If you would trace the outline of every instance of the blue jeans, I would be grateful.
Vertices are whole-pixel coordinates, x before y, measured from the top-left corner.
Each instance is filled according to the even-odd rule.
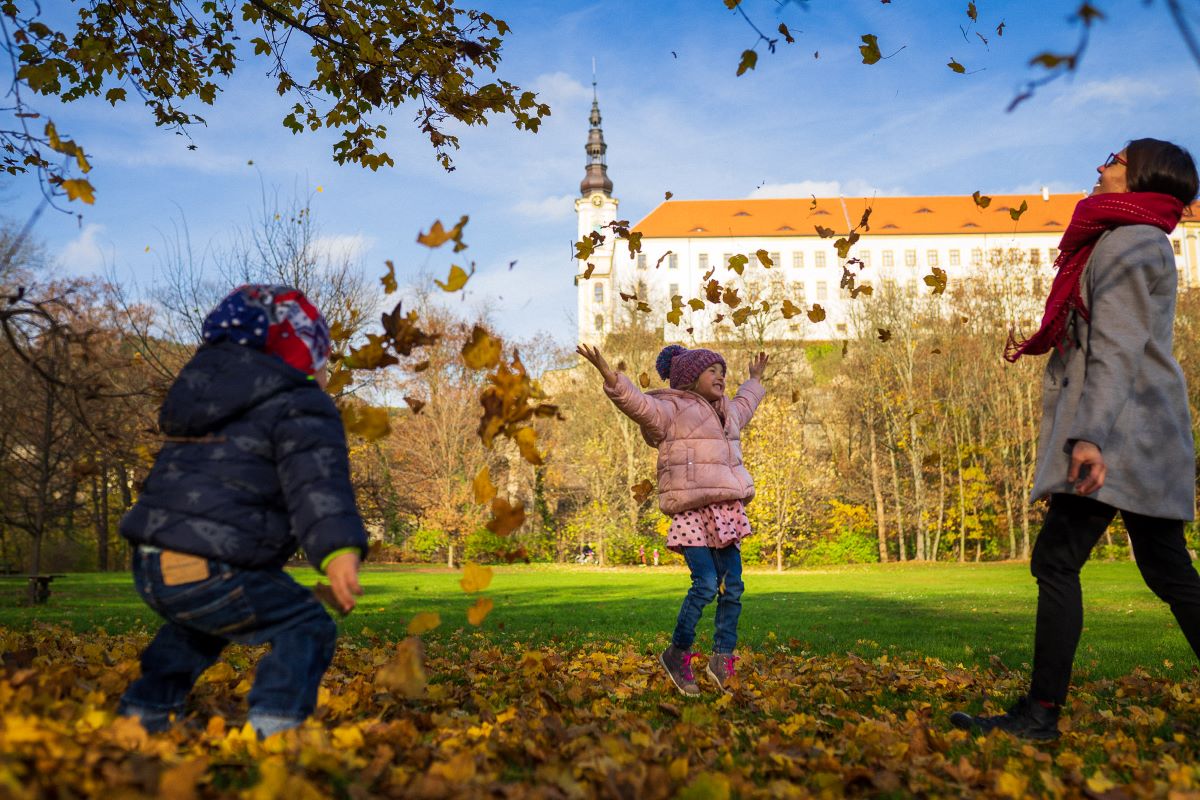
[[[675,647],[686,650],[691,648],[695,639],[695,631],[704,609],[713,599],[717,599],[713,652],[728,654],[733,652],[737,643],[737,626],[741,608],[741,598],[744,590],[740,549],[733,545],[718,549],[703,547],[683,547],[683,554],[691,572],[692,584],[682,604],[672,639]],[[718,592],[723,581],[724,591]]]
[[[164,585],[158,548],[140,546],[134,557],[133,573],[136,589],[148,605],[167,620],[141,657],[141,677],[129,686],[121,700],[119,714],[139,717],[148,731],[159,731],[170,725],[172,714],[179,714],[196,680],[231,642],[249,645],[271,644],[271,649],[258,663],[255,680],[248,698],[251,725],[264,736],[299,725],[315,708],[319,684],[334,655],[337,626],[313,595],[280,569],[248,570],[209,560],[209,578],[173,586]]]

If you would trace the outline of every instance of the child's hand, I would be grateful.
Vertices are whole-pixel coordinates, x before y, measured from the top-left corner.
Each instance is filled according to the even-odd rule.
[[[765,353],[761,352],[751,361],[749,368],[749,374],[751,379],[761,379],[764,373],[769,358]]]
[[[343,614],[348,614],[356,605],[355,597],[363,595],[363,591],[358,581],[359,561],[359,553],[345,553],[333,559],[326,568],[326,575],[329,579],[333,597]]]
[[[617,379],[616,373],[612,370],[598,348],[584,344],[577,345],[576,352],[588,361],[600,372],[604,379],[606,385],[611,388],[616,385]]]

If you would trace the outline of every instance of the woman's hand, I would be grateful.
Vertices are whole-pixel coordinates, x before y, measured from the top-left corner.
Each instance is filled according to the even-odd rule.
[[[1106,468],[1101,450],[1093,443],[1080,440],[1073,445],[1068,480],[1074,484],[1076,494],[1085,495],[1092,494],[1103,486],[1106,474]]]
[[[592,364],[601,374],[607,387],[611,388],[615,386],[617,382],[617,378],[616,374],[610,367],[605,359],[597,348],[586,344],[581,344],[577,346],[576,352]]]
[[[750,362],[749,373],[750,379],[756,379],[761,380],[769,358],[765,353],[761,352]]]

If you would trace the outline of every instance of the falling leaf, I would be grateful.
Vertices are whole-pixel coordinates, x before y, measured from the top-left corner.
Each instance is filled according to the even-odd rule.
[[[733,312],[730,316],[736,327],[744,324],[748,319],[753,310],[752,306],[745,306]]]
[[[681,323],[683,310],[686,306],[683,304],[681,295],[673,295],[671,299],[672,306],[671,310],[667,313],[666,317],[669,323],[673,325],[678,325]]]
[[[868,223],[873,210],[872,206],[865,208],[858,224],[855,229],[861,228],[864,231],[869,231],[870,228]]]
[[[1028,202],[1022,199],[1021,205],[1017,208],[1010,208],[1008,212],[1010,216],[1014,221],[1018,221],[1023,214],[1028,210]]]
[[[951,58],[947,65],[952,71],[956,73],[961,74],[965,73],[965,67],[959,63],[953,58]]]
[[[860,52],[862,56],[862,63],[869,65],[877,63],[882,58],[878,42],[877,36],[872,34],[862,35],[861,40],[864,44],[859,47]]]
[[[453,292],[461,290],[466,284],[470,276],[467,272],[457,265],[451,265],[450,272],[445,283],[435,279],[434,282],[446,292]]]
[[[414,414],[419,414],[426,404],[426,402],[418,398],[407,396],[403,398]]]
[[[657,260],[655,264],[656,270],[666,258],[672,254],[672,251],[668,250]]]
[[[691,307],[694,311],[698,311],[703,309],[706,307],[704,302],[698,298],[692,298],[688,300],[687,305]]]
[[[592,256],[595,250],[596,244],[590,239],[584,239],[575,243],[576,252],[575,259],[585,261]]]
[[[721,301],[731,309],[735,308],[742,303],[741,299],[738,295],[736,287],[726,286],[722,294]]]
[[[482,326],[475,325],[472,331],[471,338],[461,350],[464,362],[470,369],[481,369],[494,367],[499,363],[502,347],[500,340],[491,336]]]
[[[835,231],[832,229],[824,227],[819,225],[815,225],[815,232],[822,238],[830,238],[836,235]]]
[[[945,271],[937,267],[933,267],[930,274],[923,278],[924,283],[930,286],[934,295],[939,295],[943,293],[947,286],[947,276]]]
[[[359,436],[369,441],[381,439],[389,433],[390,428],[386,409],[360,405],[346,404],[341,409],[341,415],[344,427],[347,433]]]
[[[784,37],[786,42],[790,44],[796,42],[786,24],[781,22],[778,28],[778,32]]]
[[[978,190],[972,193],[973,200],[977,207],[981,209],[985,209],[990,205],[992,198],[988,196],[983,196]]]
[[[815,210],[818,206],[818,202],[815,194],[811,195],[812,201],[811,200],[810,210]]]
[[[656,488],[654,482],[648,479],[644,480],[630,487],[632,493],[636,503],[640,506],[645,503]]]
[[[387,271],[380,279],[386,294],[391,294],[395,292],[398,287],[395,275],[395,265],[390,259],[385,262],[387,267]]]
[[[595,263],[588,262],[585,270],[582,276],[585,279],[590,279],[591,275],[592,275],[595,268]]]
[[[526,516],[524,502],[518,502],[514,507],[503,498],[497,497],[492,500],[492,510],[493,516],[485,526],[491,532],[499,536],[507,536],[521,527],[524,523]]]
[[[746,49],[742,54],[737,70],[736,75],[741,76],[747,71],[755,68],[757,61],[758,55],[753,49]]]
[[[536,466],[542,465],[544,461],[537,449],[537,433],[534,428],[526,426],[519,429],[512,437],[518,448],[521,455],[527,463]]]
[[[643,301],[639,301],[636,305],[636,310],[643,313],[650,313],[652,309],[648,302]]]
[[[744,268],[748,265],[749,261],[748,256],[741,254],[736,254],[731,256],[727,265],[729,269],[734,271],[739,275],[743,274]]]
[[[826,319],[826,310],[819,304],[814,304],[807,314],[809,320],[814,323],[819,323]]]
[[[471,594],[483,591],[489,586],[493,576],[493,571],[490,567],[482,566],[473,562],[468,562],[464,565],[463,576],[460,580],[460,585],[465,593]]]
[[[706,299],[711,303],[717,303],[721,302],[721,298],[722,288],[719,282],[714,279],[709,281],[704,288]]]
[[[977,21],[978,16],[976,7],[975,2],[972,1],[968,3],[967,14],[970,19],[974,22]]]
[[[441,622],[440,614],[434,612],[419,612],[408,623],[406,629],[407,634],[411,636],[419,636],[440,626]]]
[[[996,32],[998,36],[1003,36],[1003,31],[1006,25],[1007,24],[1003,21],[996,27]]]
[[[669,200],[673,197],[673,193],[669,191],[665,191],[664,196],[664,201],[668,201]]]
[[[639,385],[644,389],[649,388],[651,383],[649,375],[646,371],[643,371],[639,374],[638,379]]]
[[[784,299],[781,309],[781,312],[784,319],[790,319],[804,312],[801,307],[797,306],[789,299]]]
[[[845,260],[849,255],[851,247],[860,239],[860,235],[856,232],[852,232],[848,237],[840,238],[836,241],[834,245],[840,259]]]
[[[411,370],[414,373],[418,373],[422,372],[426,370],[430,367],[431,363],[429,360],[423,360],[412,365]]]
[[[472,486],[474,501],[478,504],[483,504],[488,502],[496,496],[497,491],[490,479],[488,467],[484,465],[472,481]]]
[[[492,599],[487,597],[479,597],[473,606],[468,609],[467,614],[468,622],[472,625],[477,626],[481,625],[494,608],[494,603]]]
[[[332,372],[326,386],[326,392],[334,397],[339,394],[352,382],[352,374],[351,370],[339,367]]]
[[[754,253],[763,267],[770,268],[774,263],[765,249],[759,249]]]
[[[885,342],[889,341],[892,337],[891,331],[885,328],[877,328],[878,338],[881,342]]]
[[[394,692],[411,699],[423,697],[427,686],[427,678],[423,664],[424,655],[420,640],[411,636],[398,644],[392,658],[385,663],[377,672],[375,678],[375,685],[385,691]]]
[[[419,234],[417,242],[431,248],[437,248],[449,241],[455,241],[454,252],[458,252],[466,247],[461,242],[463,227],[467,224],[469,217],[464,214],[452,229],[445,230],[439,220],[435,220],[428,233]]]

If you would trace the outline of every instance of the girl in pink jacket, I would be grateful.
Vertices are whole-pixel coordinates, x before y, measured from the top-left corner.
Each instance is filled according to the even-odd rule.
[[[622,412],[639,424],[644,441],[658,450],[657,476],[660,509],[672,519],[666,547],[683,555],[691,571],[692,584],[682,604],[670,646],[660,655],[660,661],[677,688],[687,696],[700,693],[691,666],[692,659],[703,655],[690,652],[704,607],[717,598],[713,655],[708,659],[706,673],[722,690],[729,691],[736,659],[737,627],[743,589],[740,540],[751,533],[745,506],[754,496],[754,484],[742,461],[739,432],[750,420],[765,393],[761,380],[768,358],[762,352],[750,362],[749,377],[731,401],[724,395],[726,363],[715,351],[671,345],[663,349],[656,360],[656,371],[671,387],[642,394],[625,375],[613,371],[597,348],[581,344],[576,351],[596,367],[604,379],[606,393]]]

